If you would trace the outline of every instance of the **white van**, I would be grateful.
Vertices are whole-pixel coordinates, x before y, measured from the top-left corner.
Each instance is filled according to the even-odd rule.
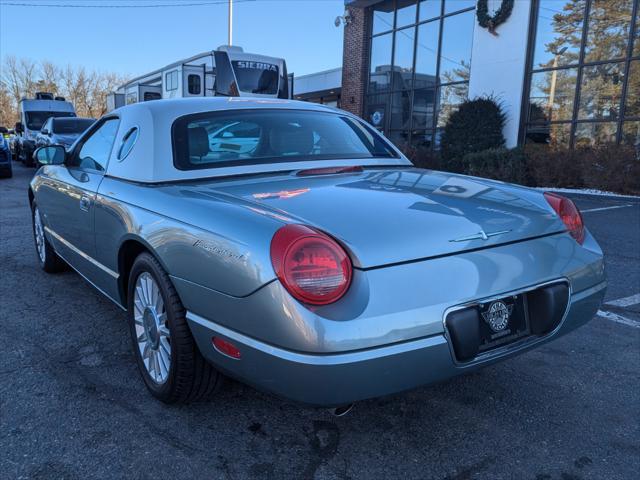
[[[16,123],[15,127],[16,137],[14,154],[17,160],[24,162],[28,166],[36,165],[33,161],[32,155],[35,149],[36,142],[36,138],[44,123],[51,117],[75,117],[76,115],[73,105],[62,97],[55,97],[50,93],[38,92],[35,99],[29,99],[23,98],[19,103],[19,111],[20,121]]]
[[[107,110],[109,111],[127,104],[158,99],[223,95],[224,96],[259,96],[275,98],[291,98],[290,77],[287,73],[285,59],[244,52],[240,46],[221,46],[217,50],[205,52],[173,63],[162,68],[133,79],[121,86],[107,97]]]

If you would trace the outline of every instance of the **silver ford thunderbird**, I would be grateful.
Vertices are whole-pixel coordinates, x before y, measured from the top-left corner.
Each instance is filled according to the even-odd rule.
[[[55,272],[69,265],[127,313],[134,354],[144,382],[153,395],[165,402],[187,402],[212,395],[224,374],[299,402],[335,407],[436,382],[518,354],[560,336],[589,321],[601,303],[606,287],[602,252],[571,199],[493,181],[415,168],[392,144],[358,117],[320,105],[282,100],[234,98],[200,98],[146,102],[120,108],[98,120],[68,151],[58,145],[40,148],[35,155],[41,166],[28,189],[38,261],[45,272]]]

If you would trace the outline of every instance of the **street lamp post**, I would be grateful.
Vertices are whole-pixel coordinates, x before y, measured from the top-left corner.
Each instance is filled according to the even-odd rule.
[[[555,99],[555,95],[557,79],[557,70],[559,57],[566,51],[568,47],[564,47],[559,50],[551,53],[554,53],[554,59],[552,67],[553,69],[552,73],[550,89],[548,105],[548,109],[549,121],[551,120],[551,117],[553,106]]]
[[[232,45],[233,23],[233,0],[228,0],[228,45],[230,46]]]

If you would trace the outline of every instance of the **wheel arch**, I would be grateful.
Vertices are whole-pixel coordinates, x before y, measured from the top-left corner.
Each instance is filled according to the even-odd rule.
[[[148,253],[156,259],[169,276],[170,273],[165,264],[151,245],[142,238],[138,236],[128,236],[122,242],[118,250],[118,259],[117,263],[119,276],[118,281],[118,291],[122,305],[126,308],[128,307],[128,286],[130,272],[137,257],[143,253]]]

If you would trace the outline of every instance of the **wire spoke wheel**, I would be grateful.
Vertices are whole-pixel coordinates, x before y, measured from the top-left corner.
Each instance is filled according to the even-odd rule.
[[[171,337],[163,298],[159,286],[149,272],[142,272],[136,280],[134,298],[134,312],[135,332],[139,353],[147,373],[156,384],[163,384],[168,380],[171,364]]]

